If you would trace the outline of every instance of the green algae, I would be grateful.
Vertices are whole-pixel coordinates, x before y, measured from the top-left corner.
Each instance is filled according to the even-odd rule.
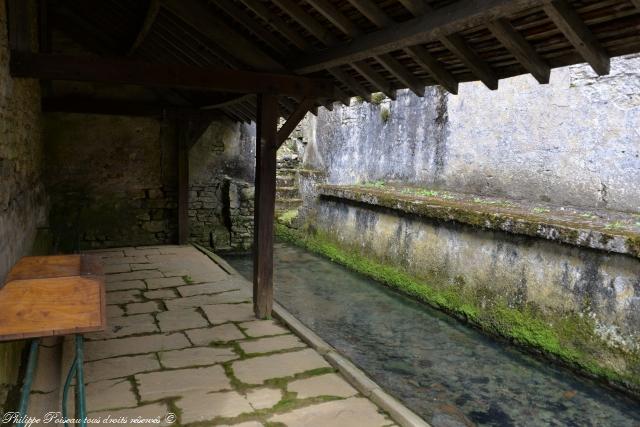
[[[520,307],[510,306],[504,296],[493,293],[486,289],[472,289],[464,284],[463,277],[455,281],[458,286],[452,286],[437,278],[437,274],[432,278],[418,278],[384,262],[363,256],[356,248],[347,248],[316,231],[312,233],[291,229],[281,224],[276,224],[276,236],[282,240],[300,246],[360,273],[364,274],[400,292],[443,311],[480,329],[491,335],[505,339],[529,351],[544,355],[580,372],[636,394],[640,394],[640,354],[627,352],[611,346],[595,335],[595,324],[593,320],[578,313],[547,313],[530,303]]]

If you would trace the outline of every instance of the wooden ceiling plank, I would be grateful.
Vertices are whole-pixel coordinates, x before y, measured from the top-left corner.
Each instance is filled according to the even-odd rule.
[[[366,88],[365,88],[354,78],[346,72],[338,67],[335,67],[328,70],[335,78],[341,82],[346,86],[351,89],[354,93],[369,102],[371,101],[371,95]]]
[[[394,76],[407,87],[418,96],[424,96],[425,84],[418,79],[415,75],[410,72],[398,61],[389,54],[384,54],[373,57],[377,60]]]
[[[526,70],[534,76],[539,83],[544,84],[549,83],[550,75],[550,67],[544,60],[507,19],[502,18],[489,23],[489,29],[493,34],[515,57]]]
[[[463,62],[467,68],[491,90],[496,90],[498,87],[498,80],[496,75],[492,69],[471,49],[463,38],[458,34],[451,34],[453,35],[443,36],[440,40],[443,44]]]
[[[392,100],[396,100],[396,93],[387,80],[376,71],[367,63],[364,61],[359,61],[350,65],[357,71],[375,87],[378,91],[383,93]]]
[[[34,54],[11,51],[10,71],[12,76],[52,80],[98,82],[167,88],[187,89],[239,93],[276,93],[298,97],[333,97],[334,87],[332,81],[321,79],[311,79],[293,75],[275,74],[264,72],[243,71],[209,67],[205,68],[178,64],[167,65],[144,62],[116,60],[90,56],[75,56],[51,54]]]
[[[310,50],[310,44],[277,15],[270,10],[261,0],[241,0],[242,3],[260,17],[297,47],[302,50]]]
[[[317,21],[296,3],[291,0],[272,0],[276,5],[294,19],[310,33],[327,46],[333,45],[339,41],[330,31]]]
[[[425,1],[423,0],[399,0],[400,3],[411,13],[415,16],[419,16],[424,14],[427,11]]]
[[[227,24],[212,13],[205,4],[196,1],[174,0],[163,0],[162,5],[219,46],[230,55],[238,59],[253,68],[272,71],[284,71],[285,67]]]
[[[155,21],[157,16],[160,9],[160,0],[150,0],[145,17],[136,36],[127,53],[127,56],[133,56],[137,50],[144,41],[149,33]]]
[[[453,94],[458,94],[458,81],[450,72],[445,69],[443,65],[430,54],[427,49],[421,46],[413,46],[404,49],[413,59],[417,63],[433,76],[436,81],[448,91]]]
[[[251,17],[237,6],[230,0],[215,0],[214,4],[243,25],[247,29],[255,34],[282,56],[286,56],[290,54],[290,49],[271,32],[266,29],[261,23],[257,22]]]
[[[394,21],[380,8],[377,4],[370,0],[348,0],[350,4],[354,7],[363,15],[378,27],[382,28],[393,25]]]
[[[608,54],[583,21],[578,14],[566,0],[546,0],[544,6],[544,11],[560,30],[584,59],[593,69],[599,75],[605,75],[610,73],[610,58]]]
[[[330,3],[326,0],[305,0],[314,8],[342,32],[352,37],[356,37],[362,33],[360,29],[349,19]]]
[[[363,35],[347,43],[343,43],[321,52],[316,52],[297,59],[295,63],[300,64],[295,71],[302,74],[310,73],[331,67],[362,60],[377,55],[436,40],[443,35],[456,33],[465,29],[482,24],[495,19],[513,14],[532,7],[539,6],[542,0],[475,0],[462,3],[458,2],[447,5],[411,20],[371,33]]]
[[[640,9],[640,0],[631,0],[632,4],[635,5],[636,8]]]

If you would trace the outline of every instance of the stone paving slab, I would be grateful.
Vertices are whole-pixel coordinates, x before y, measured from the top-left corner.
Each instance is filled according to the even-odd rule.
[[[95,416],[156,418],[158,425],[170,425],[165,418],[173,410],[180,425],[188,424],[245,427],[259,427],[280,422],[287,426],[391,426],[394,422],[378,410],[377,406],[348,384],[324,358],[278,322],[256,320],[251,301],[251,284],[236,275],[230,275],[206,256],[191,246],[154,246],[101,251],[94,252],[110,265],[107,275],[109,331],[89,335],[85,346],[86,372],[90,415]],[[71,342],[65,342],[65,357]],[[325,402],[328,397],[337,400]]]

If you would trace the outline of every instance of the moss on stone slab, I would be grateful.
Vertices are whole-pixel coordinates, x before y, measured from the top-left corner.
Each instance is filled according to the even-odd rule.
[[[291,229],[281,224],[276,224],[276,234],[279,239],[302,247],[374,279],[413,298],[446,312],[492,335],[506,339],[532,352],[545,355],[579,371],[640,396],[640,354],[626,352],[610,346],[595,334],[594,320],[576,313],[553,313],[543,312],[531,304],[518,308],[510,307],[502,295],[488,294],[484,288],[481,295],[469,287],[448,285],[435,278],[417,278],[394,266],[363,256],[357,248],[349,248],[317,232],[311,233]]]

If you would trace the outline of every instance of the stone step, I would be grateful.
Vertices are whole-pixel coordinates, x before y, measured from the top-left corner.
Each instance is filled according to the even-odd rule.
[[[303,202],[302,199],[280,199],[276,201],[275,211],[285,211],[293,209],[295,209],[301,206]]]
[[[276,177],[276,181],[277,187],[282,186],[294,186],[295,184],[295,175],[286,174],[280,175],[279,173]]]
[[[276,199],[295,199],[300,197],[299,190],[297,187],[290,186],[286,186],[280,187],[281,186],[276,186]]]

